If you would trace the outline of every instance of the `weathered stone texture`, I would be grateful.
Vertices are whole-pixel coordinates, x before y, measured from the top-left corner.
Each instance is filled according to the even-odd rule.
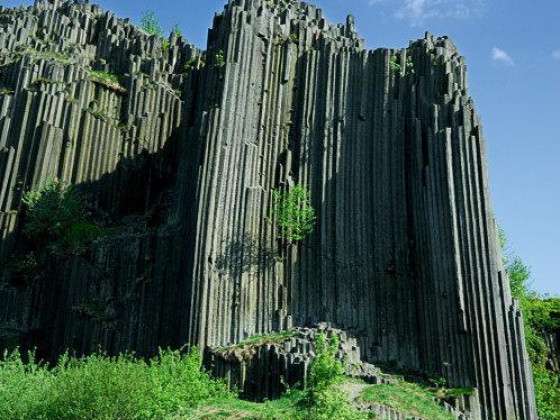
[[[119,216],[148,211],[167,191],[172,197],[161,222],[147,234],[108,238],[96,244],[87,263],[78,257],[52,268],[57,288],[2,292],[2,318],[25,331],[57,330],[45,340],[57,351],[69,345],[88,352],[101,343],[112,350],[134,349],[147,354],[161,344],[221,345],[236,342],[253,335],[326,320],[356,336],[365,359],[445,377],[450,385],[479,388],[481,419],[535,419],[532,383],[519,311],[510,294],[508,280],[501,263],[490,201],[482,127],[467,93],[466,65],[449,39],[428,35],[402,50],[365,50],[350,16],[345,25],[330,25],[316,7],[293,1],[231,0],[213,22],[205,55],[172,35],[169,47],[90,3],[50,1],[28,8],[0,10],[0,257],[7,257],[16,240],[22,192],[55,175],[93,192],[100,207]],[[278,238],[272,217],[272,188],[288,188],[297,182],[308,187],[319,217],[315,232],[300,245],[289,247]],[[72,309],[92,300],[108,306],[101,319],[80,319]],[[121,75],[120,86],[97,79],[91,68]],[[139,158],[149,161],[144,168],[134,167]]]

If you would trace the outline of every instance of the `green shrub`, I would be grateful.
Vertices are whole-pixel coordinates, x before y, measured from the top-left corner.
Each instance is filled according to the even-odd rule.
[[[24,231],[30,238],[38,238],[52,240],[61,239],[74,223],[81,223],[85,221],[85,214],[80,200],[74,188],[68,186],[61,181],[54,179],[49,179],[40,187],[36,190],[29,191],[23,196],[23,201],[27,208],[27,216]]]
[[[337,383],[339,383],[344,373],[344,369],[341,362],[336,357],[339,345],[339,338],[335,335],[328,340],[324,334],[318,334],[314,341],[314,346],[316,355],[311,364],[309,374],[307,386],[310,392],[310,395],[323,390]]]
[[[222,50],[218,50],[215,54],[214,59],[214,63],[215,67],[221,68],[225,66],[226,62],[225,63],[225,58],[224,51]]]
[[[74,188],[56,179],[49,179],[38,189],[25,193],[23,201],[27,208],[26,218],[23,230],[25,234],[39,246],[46,245],[52,247],[61,247],[72,250],[81,247],[86,243],[94,240],[102,234],[101,229],[88,220],[80,197]]]
[[[396,56],[392,56],[389,61],[389,66],[392,71],[396,73],[401,73],[401,66],[399,62],[398,61],[398,57]]]
[[[313,420],[329,420],[333,419],[348,420],[356,420],[364,417],[349,403],[346,393],[341,390],[339,386],[343,380],[344,368],[341,362],[336,357],[339,345],[339,339],[336,335],[327,340],[325,334],[320,334],[315,337],[314,345],[316,355],[310,366],[307,384],[302,402],[306,409],[306,418]]]
[[[31,360],[28,364],[22,363],[19,353],[6,354],[0,362],[0,414],[14,420],[41,419],[161,419],[196,407],[210,400],[228,400],[234,397],[223,383],[212,379],[201,370],[200,352],[194,348],[187,356],[175,351],[164,351],[148,362],[126,355],[111,357],[102,354],[94,355],[81,359],[73,359],[63,355],[55,369],[49,369]]]
[[[78,250],[87,244],[103,236],[103,230],[98,226],[92,223],[86,222],[77,222],[70,225],[68,229],[64,234],[62,241],[66,248],[74,250]]]
[[[163,38],[163,30],[160,24],[159,20],[156,15],[153,11],[147,11],[141,16],[140,26],[144,31],[150,35],[154,35]]]
[[[560,375],[546,368],[550,349],[547,346],[542,335],[560,330],[560,298],[545,298],[530,289],[529,283],[531,274],[529,269],[520,258],[507,251],[507,240],[503,231],[499,229],[499,238],[504,254],[504,261],[509,278],[513,297],[519,300],[523,315],[527,348],[532,366],[535,389],[537,409],[540,418],[550,420],[560,420]]]
[[[308,191],[302,185],[296,185],[288,191],[273,190],[274,210],[274,214],[279,231],[280,237],[292,243],[298,241],[302,240],[313,231],[316,220],[316,216],[315,211],[311,205]]]
[[[25,419],[42,419],[37,414],[44,410],[45,406],[46,390],[53,384],[54,376],[45,367],[35,362],[33,355],[29,355],[32,361],[26,365],[22,360],[18,351],[11,353],[5,352],[0,362],[0,417],[3,418],[16,420]]]
[[[183,36],[182,30],[180,29],[179,25],[176,24],[172,27],[171,32],[171,33],[175,35],[178,38]]]

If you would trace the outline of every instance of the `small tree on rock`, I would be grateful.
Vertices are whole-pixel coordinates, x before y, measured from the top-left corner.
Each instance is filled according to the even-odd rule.
[[[140,24],[141,28],[147,33],[151,35],[155,35],[161,38],[165,36],[159,20],[156,15],[153,11],[146,11],[142,16]]]
[[[308,191],[299,184],[287,191],[273,190],[274,209],[274,213],[279,232],[280,237],[292,243],[302,240],[313,231],[316,220],[316,216],[315,211],[311,205]]]

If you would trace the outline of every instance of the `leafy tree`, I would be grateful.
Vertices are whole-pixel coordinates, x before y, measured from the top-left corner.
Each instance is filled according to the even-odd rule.
[[[273,190],[274,208],[274,212],[277,225],[279,229],[280,237],[292,243],[303,240],[309,234],[313,231],[316,220],[316,216],[315,211],[311,205],[308,191],[302,186],[298,184],[288,191]]]
[[[344,368],[341,362],[337,359],[337,355],[339,344],[339,337],[335,335],[328,339],[324,334],[320,334],[315,337],[314,344],[316,354],[310,366],[308,381],[303,400],[303,402],[307,408],[307,414],[306,418],[312,420],[329,420],[333,419],[348,420],[357,420],[364,417],[351,406],[344,392],[340,389],[339,384],[343,381]]]
[[[314,339],[314,344],[316,356],[311,363],[309,375],[308,386],[312,393],[319,392],[339,382],[344,372],[342,364],[336,357],[339,345],[339,338],[335,335],[328,340],[325,334],[320,334]]]
[[[560,374],[547,369],[549,350],[544,339],[543,335],[560,329],[560,298],[546,298],[531,290],[529,282],[531,274],[528,266],[519,258],[507,250],[507,237],[500,229],[500,243],[504,252],[504,261],[509,278],[513,297],[519,300],[524,320],[526,343],[533,370],[537,407],[540,418],[550,420],[560,420]]]
[[[141,28],[147,33],[151,35],[155,35],[161,38],[165,36],[159,20],[156,15],[153,11],[146,11],[142,16],[140,24]]]

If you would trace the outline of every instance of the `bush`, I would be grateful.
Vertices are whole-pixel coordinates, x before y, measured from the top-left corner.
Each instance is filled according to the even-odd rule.
[[[164,37],[163,30],[156,15],[153,11],[147,11],[141,16],[140,26],[144,31],[150,35],[154,35],[158,37],[163,38]]]
[[[64,355],[55,368],[49,369],[31,360],[28,364],[22,363],[18,352],[7,355],[0,362],[0,412],[7,418],[16,420],[21,419],[160,419],[192,409],[207,401],[215,399],[228,400],[234,397],[221,382],[212,379],[201,370],[200,351],[193,349],[187,356],[175,351],[164,351],[157,357],[147,362],[127,355],[112,358],[102,354],[93,355],[82,359],[72,359]]]
[[[499,240],[505,255],[504,261],[509,278],[513,297],[519,300],[523,315],[525,330],[525,337],[528,351],[532,366],[536,397],[537,409],[540,418],[550,420],[560,420],[560,374],[547,369],[547,362],[550,351],[542,335],[560,330],[560,298],[544,298],[530,289],[529,281],[531,275],[530,270],[519,257],[514,256],[507,252],[507,242],[504,232],[500,231]]]
[[[23,228],[24,233],[40,247],[46,243],[51,249],[61,247],[65,249],[76,250],[85,244],[99,237],[102,233],[99,227],[88,221],[85,210],[79,195],[73,187],[65,185],[61,180],[49,180],[37,190],[30,191],[24,195],[23,201],[27,208],[25,224]]]
[[[5,352],[0,362],[0,412],[4,418],[17,420],[24,419],[41,419],[37,414],[43,411],[46,394],[46,390],[53,384],[54,376],[45,367],[34,362],[34,358],[33,354],[30,355],[31,363],[25,364],[22,360],[18,351],[11,353]],[[42,419],[46,419],[43,415]]]
[[[279,230],[280,237],[290,242],[300,241],[313,231],[316,220],[316,216],[315,211],[311,205],[308,191],[302,185],[297,185],[288,191],[273,190],[274,209],[274,213]]]
[[[307,413],[306,418],[313,420],[329,420],[334,419],[347,420],[354,420],[362,418],[361,414],[351,406],[346,394],[337,386],[343,381],[344,368],[342,364],[336,357],[339,345],[339,338],[335,335],[328,340],[324,334],[319,334],[315,339],[314,343],[316,356],[311,363],[304,397],[302,401],[306,408]]]
[[[62,238],[73,223],[82,223],[85,219],[85,214],[82,205],[78,196],[74,189],[65,185],[62,181],[50,179],[46,182],[37,190],[30,191],[24,195],[23,201],[27,208],[27,216],[24,231],[30,238],[38,239],[55,240]]]
[[[314,339],[314,344],[316,356],[311,363],[307,385],[311,396],[315,393],[323,390],[335,384],[340,382],[344,371],[342,364],[336,357],[339,345],[339,338],[335,335],[328,340],[324,334],[320,334]]]
[[[226,63],[225,58],[224,52],[223,50],[219,50],[215,53],[214,60],[214,66],[220,68],[224,67]]]

